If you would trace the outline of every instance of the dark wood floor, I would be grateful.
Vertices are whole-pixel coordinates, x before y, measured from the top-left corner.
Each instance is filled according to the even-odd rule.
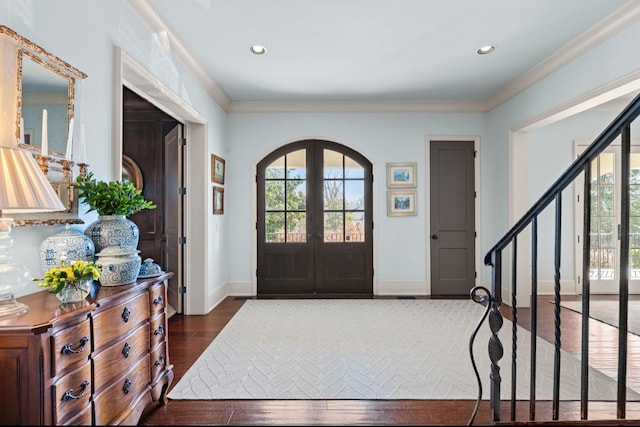
[[[476,401],[420,400],[222,400],[198,401],[171,400],[165,405],[150,406],[141,419],[139,425],[371,425],[466,425],[473,411]],[[229,297],[207,315],[199,316],[174,315],[169,320],[169,353],[175,376],[172,385],[175,385],[241,306],[246,299]],[[591,319],[590,332],[590,360],[592,366],[612,376],[617,376],[618,329]],[[571,353],[580,354],[580,335],[581,316],[573,311],[561,308],[561,348]],[[552,297],[544,296],[538,299],[538,334],[554,343],[554,304],[549,303]],[[628,352],[628,385],[640,391],[640,337],[629,333]],[[603,420],[615,419],[617,410],[614,402],[590,402],[588,423],[604,424]],[[571,424],[580,420],[579,402],[563,402],[559,407],[560,419],[565,424]],[[615,425],[640,425],[640,403],[627,402],[625,420],[611,423]],[[488,402],[483,402],[473,425],[492,424]],[[550,402],[539,402],[536,406],[536,420],[551,420],[551,408]],[[524,423],[529,417],[529,402],[517,402],[516,419]],[[529,329],[529,309],[519,309],[518,324]],[[509,406],[503,403],[503,420],[509,420]],[[505,317],[511,319],[510,311],[503,305]],[[576,298],[562,296],[567,300]],[[503,367],[504,373],[509,367]]]

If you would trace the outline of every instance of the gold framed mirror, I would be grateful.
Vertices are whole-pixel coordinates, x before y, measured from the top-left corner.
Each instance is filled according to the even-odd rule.
[[[18,49],[17,65],[17,117],[19,146],[40,152],[43,135],[43,111],[47,110],[47,132],[48,150],[51,156],[64,157],[66,153],[67,138],[69,133],[69,125],[74,113],[75,80],[73,76],[56,67],[44,61],[39,57],[23,49]]]
[[[122,157],[122,181],[131,181],[138,190],[143,190],[143,178],[141,170],[135,161],[128,156],[124,155]]]
[[[87,77],[84,73],[63,60],[4,25],[0,25],[0,56],[2,60],[2,78],[0,78],[0,89],[4,95],[0,100],[0,104],[7,117],[15,117],[15,125],[0,128],[0,138],[4,144],[12,140],[19,146],[31,152],[35,156],[42,154],[43,128],[46,123],[47,147],[46,156],[38,158],[39,164],[67,209],[63,213],[36,214],[24,214],[16,215],[17,225],[39,225],[57,223],[75,223],[78,203],[71,185],[74,179],[74,163],[67,152],[73,141],[70,131],[70,125],[74,116],[74,105],[79,81]]]

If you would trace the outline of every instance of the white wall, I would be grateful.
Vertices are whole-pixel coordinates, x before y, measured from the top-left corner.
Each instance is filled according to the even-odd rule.
[[[514,191],[539,192],[540,188],[530,183],[545,165],[536,163],[544,157],[535,152],[529,168],[533,175],[520,181],[509,175],[510,132],[575,98],[640,69],[640,56],[631,54],[640,37],[640,23],[629,27],[520,94],[485,114],[425,113],[386,114],[382,113],[224,114],[191,73],[170,54],[122,0],[94,1],[72,0],[0,0],[0,16],[3,23],[89,75],[80,86],[80,108],[88,143],[88,161],[97,177],[111,180],[118,161],[114,144],[114,47],[119,46],[207,120],[202,141],[191,146],[187,171],[189,208],[193,215],[188,243],[192,259],[199,260],[192,269],[201,272],[196,282],[187,284],[198,296],[190,308],[191,313],[206,313],[220,296],[238,284],[243,293],[255,279],[254,249],[251,244],[255,227],[255,164],[266,154],[277,147],[297,139],[316,137],[337,141],[363,153],[374,164],[375,283],[426,285],[426,231],[425,140],[426,135],[461,135],[480,136],[481,256],[505,233],[515,218],[510,218],[511,205],[509,195]],[[414,217],[386,217],[385,162],[417,161],[418,165],[418,215]],[[37,273],[39,242],[60,230],[60,226],[14,229],[17,245],[13,257]],[[210,153],[226,158],[225,215],[211,216],[211,186],[208,173]],[[569,138],[572,132],[566,129],[557,135],[544,135],[544,139]],[[483,268],[479,282],[489,282],[489,268]],[[24,294],[39,290],[34,284]],[[95,217],[82,215],[89,223]]]
[[[225,157],[225,113],[208,96],[206,90],[182,64],[178,63],[139,19],[122,0],[97,1],[67,0],[45,1],[24,1],[0,0],[1,23],[68,62],[88,75],[79,85],[79,104],[75,108],[86,128],[87,150],[87,161],[98,179],[120,179],[112,174],[120,160],[115,146],[116,136],[114,132],[115,48],[118,47],[157,78],[168,90],[172,91],[205,118],[207,134],[201,140],[207,142],[188,147],[188,165],[195,173],[189,175],[189,181],[194,191],[187,197],[194,220],[192,235],[187,237],[193,259],[202,259],[189,270],[193,276],[201,278],[193,286],[201,289],[193,294],[207,295],[224,286],[226,279],[226,251],[207,251],[207,243],[216,248],[222,247],[223,233],[208,232],[216,227],[220,231],[223,218],[210,216],[211,194],[209,175],[209,153],[214,152]],[[63,227],[35,227],[13,228],[15,247],[12,253],[13,260],[26,266],[34,276],[40,276],[38,256],[39,245],[47,237],[60,231]],[[205,313],[211,308],[207,298],[197,297],[190,307],[193,313]],[[80,214],[86,225],[97,218],[95,214],[85,215],[86,207],[80,206]],[[34,282],[18,294],[23,295],[41,290]],[[72,227],[82,231],[85,225]],[[193,274],[198,269],[200,274]]]
[[[420,113],[387,114],[381,113],[336,113],[244,114],[236,113],[229,116],[229,176],[230,190],[225,193],[227,210],[234,213],[227,218],[227,225],[234,235],[227,243],[231,253],[246,255],[230,257],[228,261],[228,280],[233,283],[252,283],[255,279],[255,268],[249,255],[256,251],[250,246],[255,237],[255,166],[266,154],[287,143],[297,140],[311,138],[326,139],[344,144],[366,156],[373,163],[374,245],[374,282],[400,286],[405,285],[418,287],[426,294],[427,234],[425,216],[428,204],[428,191],[425,187],[425,151],[427,135],[467,135],[471,137],[483,134],[483,115],[475,113],[462,114]],[[417,216],[403,217],[388,217],[386,211],[386,162],[417,162]]]

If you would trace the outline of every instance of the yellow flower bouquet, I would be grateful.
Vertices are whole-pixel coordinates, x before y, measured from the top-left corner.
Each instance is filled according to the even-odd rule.
[[[92,261],[77,260],[71,263],[67,263],[66,259],[61,259],[59,265],[51,267],[45,273],[43,278],[34,278],[33,280],[42,282],[37,286],[48,288],[50,292],[55,293],[58,298],[64,302],[75,302],[84,299],[89,293],[90,282],[99,278],[101,273],[101,266]]]

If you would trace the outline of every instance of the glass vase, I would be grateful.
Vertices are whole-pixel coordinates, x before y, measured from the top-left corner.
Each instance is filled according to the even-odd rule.
[[[91,286],[93,279],[84,279],[71,282],[69,282],[63,287],[61,291],[55,294],[58,299],[63,303],[68,303],[79,302],[85,299],[89,294]]]

